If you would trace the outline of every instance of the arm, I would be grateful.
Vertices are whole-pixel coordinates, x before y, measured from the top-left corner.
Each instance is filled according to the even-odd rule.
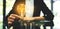
[[[24,20],[30,21],[35,20],[44,20],[46,19],[42,16],[39,16],[35,17],[24,17]]]
[[[46,19],[42,16],[37,16],[39,17],[32,17],[36,20],[42,20]]]

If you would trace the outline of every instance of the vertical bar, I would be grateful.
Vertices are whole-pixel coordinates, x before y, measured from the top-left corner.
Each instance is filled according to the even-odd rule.
[[[5,16],[6,4],[6,0],[3,0],[3,29],[5,29],[6,24],[5,23]]]
[[[24,23],[25,29],[27,29],[27,23]]]
[[[27,29],[30,29],[30,23],[27,23]]]
[[[32,29],[32,23],[30,23],[30,29]]]
[[[53,11],[53,0],[51,0],[51,11]]]
[[[41,24],[40,28],[43,29],[43,25]]]
[[[32,22],[32,29],[35,29],[35,22]]]

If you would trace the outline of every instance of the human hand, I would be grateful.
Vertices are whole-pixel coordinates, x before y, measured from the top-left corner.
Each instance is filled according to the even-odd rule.
[[[12,24],[16,18],[18,18],[22,19],[24,18],[15,14],[11,14],[8,18],[8,25],[12,25]]]

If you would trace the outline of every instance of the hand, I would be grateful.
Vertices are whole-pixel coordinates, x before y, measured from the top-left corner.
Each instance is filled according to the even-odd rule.
[[[11,24],[15,21],[13,20],[17,18],[23,19],[23,17],[21,17],[15,14],[11,14],[8,18],[8,25],[13,25]]]
[[[31,21],[35,19],[32,17],[24,17],[24,21]]]

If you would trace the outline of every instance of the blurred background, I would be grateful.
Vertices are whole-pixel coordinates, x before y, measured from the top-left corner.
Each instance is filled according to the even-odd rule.
[[[44,0],[45,3],[49,9],[53,12],[54,16],[54,20],[52,21],[54,21],[54,25],[53,29],[60,29],[59,25],[60,27],[60,0]],[[6,15],[9,13],[12,8],[15,1],[16,0],[6,0]],[[2,28],[3,24],[3,0],[0,0],[0,29],[3,29],[3,26]]]
[[[3,29],[3,0],[0,0],[0,29]]]

